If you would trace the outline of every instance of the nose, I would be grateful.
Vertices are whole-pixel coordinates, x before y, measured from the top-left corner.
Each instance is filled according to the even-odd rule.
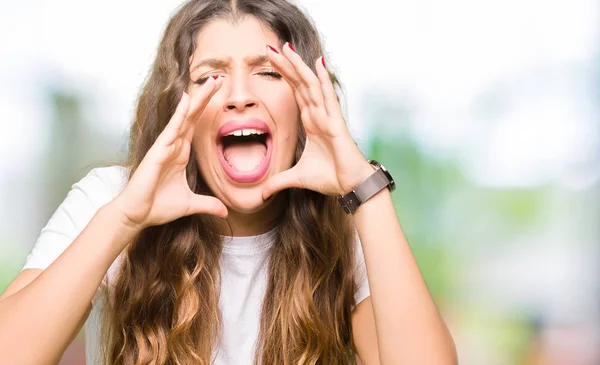
[[[224,85],[228,87],[228,93],[224,105],[224,110],[225,112],[234,110],[243,111],[247,108],[252,108],[258,106],[258,99],[253,92],[246,76],[247,75],[241,75],[237,76],[233,75],[229,75],[224,81],[230,85]]]

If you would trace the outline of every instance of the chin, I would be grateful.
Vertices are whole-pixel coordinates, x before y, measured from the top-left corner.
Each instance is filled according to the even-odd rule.
[[[241,214],[251,214],[259,212],[269,204],[262,199],[262,190],[259,185],[249,189],[232,189],[224,200],[227,208]]]

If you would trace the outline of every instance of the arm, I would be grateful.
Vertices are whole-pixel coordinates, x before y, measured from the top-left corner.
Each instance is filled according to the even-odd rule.
[[[24,270],[9,293],[0,298],[0,364],[38,365],[56,363],[88,315],[91,301],[110,266],[120,253],[135,237],[141,230],[149,226],[167,223],[184,216],[203,213],[227,217],[227,208],[215,197],[198,195],[191,191],[185,174],[194,127],[187,117],[201,111],[223,82],[211,78],[191,96],[184,93],[171,119],[154,143],[121,193],[109,203],[102,206],[60,256],[36,277],[37,272]]]
[[[55,364],[81,327],[89,313],[90,303],[105,274],[113,261],[134,236],[135,232],[122,224],[112,205],[109,204],[99,209],[88,225],[67,249],[54,262],[27,285],[13,293],[5,293],[0,299],[0,363],[13,364]],[[26,271],[20,275],[28,275],[35,270]]]
[[[377,336],[374,317],[371,297],[368,297],[360,303],[353,309],[352,316],[352,333],[357,352],[356,360],[358,365],[373,365],[380,364],[379,357]]]
[[[356,344],[361,358],[365,364],[376,364],[376,361],[369,361],[378,351],[380,364],[430,364],[440,365],[457,363],[457,355],[453,340],[430,295],[398,221],[389,190],[384,189],[360,206],[354,214],[354,220],[362,245],[366,263],[371,293],[370,301],[362,303],[353,313],[353,321]],[[361,180],[372,174],[373,170],[367,163]]]
[[[398,222],[389,191],[381,191],[358,208],[354,215],[355,225],[362,243],[370,285],[372,300],[355,309],[353,322],[366,331],[376,328],[375,336],[360,336],[359,341],[371,342],[376,336],[379,362],[385,364],[395,364],[443,365],[456,363],[456,353],[452,339],[434,304]],[[329,73],[321,56],[314,62],[314,73],[287,42],[279,52],[269,47],[266,52],[271,63],[283,76],[295,93],[306,135],[305,148],[301,157],[294,167],[273,176],[266,182],[263,192],[264,200],[279,190],[293,187],[313,190],[327,195],[338,196],[346,194],[374,172],[350,136]],[[375,358],[373,346],[360,342],[358,348],[367,349],[364,358]],[[373,318],[368,318],[371,302]]]

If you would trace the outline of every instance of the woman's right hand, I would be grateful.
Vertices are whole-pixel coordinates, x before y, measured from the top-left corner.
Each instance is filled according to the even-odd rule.
[[[187,93],[183,94],[174,114],[145,156],[123,191],[117,196],[113,202],[123,217],[125,224],[136,229],[142,229],[149,226],[164,224],[184,216],[201,213],[206,213],[225,218],[227,214],[227,209],[221,201],[214,197],[196,194],[190,189],[186,176],[186,167],[188,163],[190,152],[190,147],[195,128],[196,122],[211,98],[222,85],[222,79],[209,77],[207,81],[190,97]]]

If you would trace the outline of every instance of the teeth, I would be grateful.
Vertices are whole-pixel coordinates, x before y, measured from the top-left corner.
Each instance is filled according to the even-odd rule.
[[[243,129],[234,131],[228,134],[228,135],[239,136],[246,136],[254,134],[257,135],[261,135],[267,133],[259,130],[248,128],[250,129]]]

